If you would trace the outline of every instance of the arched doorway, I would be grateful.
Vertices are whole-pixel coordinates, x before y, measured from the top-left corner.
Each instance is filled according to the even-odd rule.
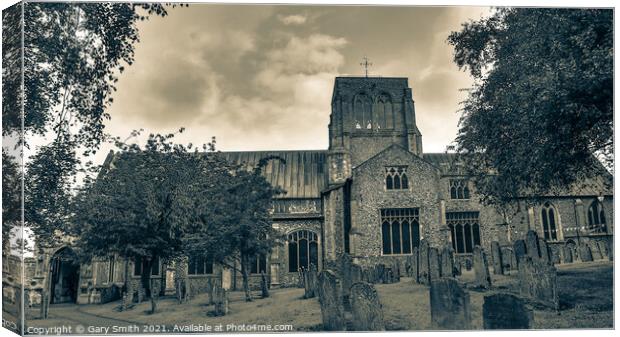
[[[70,247],[64,247],[57,251],[52,257],[50,261],[51,280],[50,285],[50,304],[67,303],[75,303],[77,299],[79,278],[79,263],[75,253]]]

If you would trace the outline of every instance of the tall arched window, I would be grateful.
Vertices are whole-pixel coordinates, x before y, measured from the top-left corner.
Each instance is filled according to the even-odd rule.
[[[382,250],[384,255],[399,254],[411,254],[414,247],[418,247],[420,240],[419,211],[417,208],[392,208],[390,209],[381,209],[381,217],[382,223],[381,227],[382,235]]]
[[[543,232],[545,240],[558,240],[557,229],[557,214],[554,207],[548,202],[543,205],[541,212],[541,219],[543,228]]]
[[[316,233],[306,230],[299,230],[288,235],[289,270],[289,272],[296,272],[301,268],[308,269],[311,263],[318,267],[318,237]]]
[[[389,96],[384,94],[378,97],[376,106],[375,115],[377,127],[381,128],[390,129],[394,128],[393,113],[393,105]]]
[[[480,236],[479,213],[477,212],[446,212],[446,221],[451,233],[452,245],[455,252],[459,254],[472,253],[474,247],[481,244]]]
[[[372,106],[370,97],[365,94],[359,94],[355,96],[354,103],[354,110],[355,126],[365,130],[369,124],[372,125],[372,117],[371,108]]]
[[[597,200],[593,201],[588,210],[588,228],[591,233],[606,233],[607,231],[606,224],[606,220],[603,207],[601,203]]]

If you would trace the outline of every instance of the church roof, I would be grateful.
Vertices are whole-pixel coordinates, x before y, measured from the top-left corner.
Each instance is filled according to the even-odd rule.
[[[276,156],[284,159],[285,163],[277,160],[271,160],[263,170],[263,174],[268,181],[274,186],[279,186],[288,192],[278,198],[320,198],[321,191],[327,187],[327,150],[318,150],[296,151],[291,150],[287,151],[252,151],[230,152],[221,152],[232,163],[254,166],[258,163],[260,159],[269,156]]]

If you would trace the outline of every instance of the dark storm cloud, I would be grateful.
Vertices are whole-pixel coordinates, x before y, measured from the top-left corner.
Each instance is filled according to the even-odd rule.
[[[370,74],[409,77],[416,103],[418,124],[424,136],[425,149],[440,150],[454,138],[458,117],[455,113],[462,96],[457,89],[469,86],[471,80],[452,63],[452,48],[445,43],[448,34],[470,18],[476,19],[487,10],[482,8],[414,7],[398,7],[223,5],[194,4],[187,8],[173,8],[167,18],[155,18],[140,25],[141,42],[136,46],[136,62],[121,76],[108,127],[112,133],[125,134],[132,129],[145,128],[153,132],[166,132],[184,125],[189,130],[183,139],[198,144],[208,141],[212,135],[216,135],[221,149],[326,148],[331,94],[334,77],[346,74],[361,74],[359,63],[362,56],[367,55],[374,64]]]

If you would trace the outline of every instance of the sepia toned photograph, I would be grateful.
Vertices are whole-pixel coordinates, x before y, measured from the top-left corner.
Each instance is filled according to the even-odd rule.
[[[13,1],[2,9],[2,326],[13,335],[115,335],[404,331],[537,330],[614,330],[614,7],[508,7],[401,5],[178,3],[103,1]]]

